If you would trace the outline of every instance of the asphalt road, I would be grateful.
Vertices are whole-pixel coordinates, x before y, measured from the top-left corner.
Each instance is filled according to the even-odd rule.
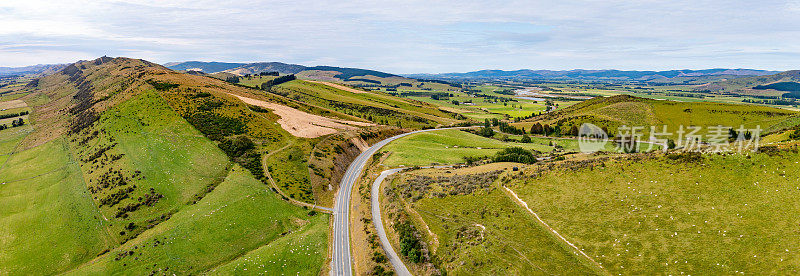
[[[381,216],[380,205],[380,190],[381,184],[386,177],[404,169],[402,168],[392,169],[383,171],[373,184],[371,190],[371,208],[372,220],[376,228],[382,247],[386,253],[388,259],[392,265],[396,274],[402,276],[410,276],[412,275],[402,261],[399,256],[394,250],[391,245],[386,234]]]
[[[402,134],[388,138],[377,143],[361,153],[349,166],[343,178],[342,178],[334,207],[333,244],[333,253],[331,263],[330,275],[340,275],[347,276],[352,275],[352,258],[350,248],[349,218],[351,191],[371,156],[375,154],[380,148],[397,139],[416,133],[450,129],[455,128],[443,128],[435,129],[421,130]]]

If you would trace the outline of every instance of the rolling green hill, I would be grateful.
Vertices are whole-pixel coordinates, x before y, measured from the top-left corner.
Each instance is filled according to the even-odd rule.
[[[778,96],[782,95],[784,93],[776,90],[759,89],[755,87],[768,85],[781,82],[800,82],[800,70],[792,70],[770,75],[749,77],[732,79],[700,85],[695,88],[697,90],[706,90],[714,92],[724,92],[749,95]]]
[[[529,128],[535,123],[555,125],[561,125],[562,130],[568,129],[572,126],[579,126],[583,123],[591,123],[608,129],[611,135],[616,134],[619,126],[644,126],[645,140],[649,135],[651,126],[656,126],[659,131],[665,124],[670,134],[666,136],[675,138],[680,127],[698,126],[703,128],[698,134],[708,134],[708,127],[720,125],[727,127],[738,128],[743,125],[747,128],[753,128],[757,126],[767,132],[773,132],[798,124],[798,113],[791,111],[763,106],[727,104],[707,102],[681,102],[647,99],[624,95],[619,95],[611,97],[591,99],[562,109],[533,118],[526,122],[515,124],[522,127]]]
[[[299,253],[289,244],[300,245],[312,252],[325,252],[327,247],[327,214],[309,216],[308,211],[283,200],[265,184],[260,155],[294,138],[275,123],[275,115],[260,115],[227,93],[247,94],[248,90],[212,78],[182,74],[142,60],[119,58],[103,58],[74,64],[60,72],[40,79],[23,99],[33,108],[31,125],[0,131],[3,154],[0,170],[0,237],[0,272],[12,274],[52,274],[56,273],[195,274],[235,264],[252,261],[243,256],[274,254],[286,256]],[[268,269],[265,273],[319,274],[325,261],[324,254]],[[228,144],[241,137],[248,137],[257,143],[255,147],[232,149]],[[214,108],[217,102],[231,108]]]

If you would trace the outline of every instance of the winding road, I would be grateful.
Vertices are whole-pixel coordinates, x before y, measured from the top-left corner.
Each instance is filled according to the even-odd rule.
[[[461,127],[449,128],[431,129],[415,131],[394,136],[381,141],[375,144],[364,151],[350,164],[340,183],[339,191],[336,197],[336,201],[334,206],[333,247],[330,275],[337,275],[347,276],[352,275],[352,258],[350,250],[349,214],[350,208],[350,201],[352,189],[362,173],[371,156],[375,154],[380,148],[393,141],[400,138],[417,133],[450,129],[460,129]]]

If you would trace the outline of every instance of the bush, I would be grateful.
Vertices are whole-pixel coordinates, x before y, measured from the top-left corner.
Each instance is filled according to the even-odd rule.
[[[512,162],[528,164],[532,164],[538,161],[537,160],[533,152],[519,147],[513,147],[504,149],[497,153],[493,160],[496,162]]]
[[[152,85],[155,89],[161,91],[165,91],[169,90],[173,88],[177,88],[179,86],[178,84],[174,84],[167,82],[163,82],[151,80],[148,80],[147,83]]]
[[[789,136],[790,139],[795,140],[800,140],[800,130],[794,130]]]
[[[494,136],[494,132],[495,133],[493,129],[489,127],[484,127],[480,129],[477,134],[484,137],[490,137]]]
[[[241,156],[248,151],[255,148],[255,145],[252,140],[245,136],[241,136],[231,139],[223,139],[219,146],[228,156],[233,157],[237,157]]]

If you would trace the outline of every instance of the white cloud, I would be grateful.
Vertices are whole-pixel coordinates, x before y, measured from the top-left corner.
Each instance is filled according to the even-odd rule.
[[[443,1],[416,0],[398,1],[214,1],[202,0],[160,1],[156,0],[80,1],[7,0],[0,2],[0,66],[32,64],[28,60],[62,61],[106,54],[149,58],[156,62],[183,60],[272,61],[366,67],[399,73],[457,71],[492,68],[510,69],[529,68],[567,69],[574,68],[663,69],[682,68],[703,68],[727,66],[773,69],[790,69],[800,59],[800,22],[797,18],[800,1],[729,1],[711,0],[689,1]]]

